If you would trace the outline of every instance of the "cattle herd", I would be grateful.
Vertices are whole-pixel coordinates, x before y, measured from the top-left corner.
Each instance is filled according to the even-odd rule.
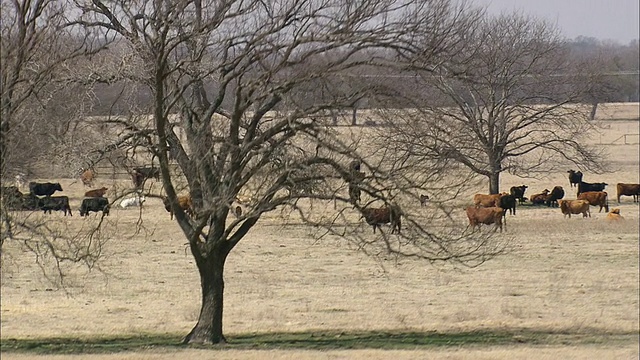
[[[552,208],[559,208],[565,217],[580,213],[584,217],[590,217],[590,206],[598,206],[600,212],[605,209],[608,221],[622,219],[619,209],[609,210],[609,197],[605,191],[606,183],[588,183],[583,181],[583,175],[580,171],[568,170],[571,188],[577,188],[576,200],[564,200],[565,192],[562,186],[554,186],[551,191],[545,189],[539,193],[531,195],[528,200],[525,195],[528,185],[512,186],[509,193],[491,194],[474,194],[473,205],[465,209],[470,226],[475,228],[483,224],[495,226],[495,230],[503,228],[503,218],[506,226],[506,214],[516,215],[516,204],[524,205],[529,201],[533,205],[545,205]],[[54,211],[61,211],[72,216],[72,212],[68,196],[52,196],[56,191],[63,192],[60,183],[45,183],[29,182],[29,193],[24,194],[19,189],[20,183],[16,186],[2,187],[3,206],[11,210],[42,210],[45,214]],[[373,227],[373,232],[383,224],[391,224],[391,233],[400,232],[402,211],[396,204],[378,208],[360,207],[361,219]],[[120,201],[120,207],[141,206],[146,198],[140,195],[140,191],[146,180],[152,178],[159,180],[159,169],[152,167],[137,167],[130,174],[136,193],[134,197],[125,198]],[[105,196],[108,189],[104,187],[86,191],[79,209],[80,216],[86,216],[93,212],[109,215],[110,203]],[[349,199],[356,206],[360,201],[360,185],[367,175],[360,171],[360,162],[355,162],[350,165],[351,169],[350,176],[347,180],[349,185]],[[640,191],[640,184],[618,183],[616,187],[618,204],[621,196],[632,196],[634,202],[638,202]],[[189,217],[194,215],[191,197],[187,194],[178,196],[177,204]],[[95,178],[95,171],[86,170],[81,173],[80,178],[85,186],[92,186]],[[234,201],[242,206],[252,202],[251,197],[239,195]],[[173,220],[173,208],[166,197],[162,197],[164,207]],[[429,200],[429,196],[420,194],[420,206],[425,207]],[[242,216],[242,207],[236,206],[232,213],[238,217]]]
[[[585,217],[591,217],[590,206],[599,206],[599,213],[604,208],[607,213],[607,220],[619,220],[623,219],[618,208],[609,211],[609,204],[608,193],[604,191],[607,184],[603,182],[597,183],[588,183],[583,181],[583,175],[580,171],[568,170],[570,187],[577,187],[576,200],[563,200],[566,191],[560,186],[556,186],[550,191],[545,188],[542,192],[530,196],[531,205],[545,205],[549,207],[559,207],[563,215],[570,218],[572,214],[581,214]],[[494,224],[496,229],[502,231],[503,221],[508,210],[511,215],[516,215],[516,199],[519,204],[525,204],[527,199],[524,195],[528,185],[510,187],[510,193],[492,194],[476,194],[473,198],[474,206],[466,207],[466,211],[470,226],[478,227],[482,224]],[[640,194],[640,184],[618,183],[616,187],[617,193],[617,202],[620,203],[620,196],[632,196],[635,204]]]

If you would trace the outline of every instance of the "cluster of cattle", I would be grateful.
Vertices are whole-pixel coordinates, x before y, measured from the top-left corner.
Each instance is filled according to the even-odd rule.
[[[609,212],[608,194],[604,191],[607,184],[603,182],[599,183],[589,183],[582,181],[583,175],[580,171],[568,170],[570,187],[577,187],[577,200],[562,200],[566,194],[561,186],[556,186],[550,191],[546,189],[540,193],[531,196],[530,200],[533,205],[541,205],[545,204],[549,207],[559,207],[563,215],[570,218],[572,214],[581,214],[585,217],[591,217],[590,206],[599,206],[599,213],[604,208],[607,213],[607,220],[618,220],[623,219],[618,208]],[[492,194],[475,194],[473,200],[475,206],[470,206],[465,209],[469,222],[469,226],[478,227],[482,224],[493,224],[502,231],[502,222],[506,215],[507,209],[512,215],[516,215],[516,201],[522,205],[528,199],[523,195],[528,187],[525,185],[511,187],[510,193]],[[640,195],[640,184],[634,184],[618,183],[616,187],[617,193],[617,202],[620,203],[620,196],[632,196],[635,203]]]
[[[65,216],[68,214],[72,217],[72,211],[69,202],[69,196],[51,196],[57,191],[64,191],[59,183],[52,183],[48,182],[44,183],[29,182],[29,193],[25,194],[21,192],[17,186],[2,187],[2,193],[4,205],[10,210],[27,210],[31,211],[42,210],[45,214],[54,211],[63,211]],[[105,215],[109,215],[109,201],[103,196],[108,189],[104,188],[87,191],[79,209],[80,216],[88,215],[91,212],[98,212],[102,211]]]

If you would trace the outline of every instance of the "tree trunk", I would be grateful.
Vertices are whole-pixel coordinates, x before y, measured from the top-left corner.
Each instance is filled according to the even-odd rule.
[[[221,344],[226,343],[222,328],[223,320],[223,304],[224,286],[223,273],[226,254],[222,254],[221,251],[215,251],[211,253],[198,264],[198,269],[201,277],[202,297],[202,305],[198,321],[195,326],[182,342],[185,344]]]
[[[354,106],[352,110],[352,120],[351,124],[352,126],[356,126],[357,124],[357,107]]]
[[[593,121],[594,119],[595,121],[595,117],[597,110],[598,104],[599,103],[595,102],[592,104],[592,108],[589,116],[589,120]]]
[[[499,192],[499,180],[500,174],[499,172],[495,172],[490,175],[489,174],[490,190],[490,194],[498,194]]]

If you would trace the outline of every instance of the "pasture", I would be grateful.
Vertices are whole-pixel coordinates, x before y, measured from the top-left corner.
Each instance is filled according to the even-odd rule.
[[[606,214],[591,206],[592,218],[564,218],[558,208],[520,206],[516,216],[507,215],[507,231],[499,236],[510,237],[510,251],[474,269],[398,258],[378,263],[334,236],[315,241],[312,230],[293,219],[284,222],[278,212],[265,216],[230,255],[226,267],[224,327],[230,341],[254,334],[330,334],[334,343],[353,334],[374,332],[408,334],[522,333],[522,345],[515,334],[503,346],[498,343],[430,347],[410,346],[401,347],[357,346],[358,338],[345,346],[315,350],[276,344],[263,350],[250,348],[220,350],[143,346],[119,353],[80,356],[92,359],[206,358],[227,359],[381,359],[385,358],[508,359],[516,358],[557,359],[638,359],[639,303],[639,206],[629,197],[623,197],[620,206],[615,202],[615,183],[640,183],[639,145],[616,142],[622,134],[638,133],[638,121],[600,121],[592,142],[606,148],[613,172],[600,175],[585,173],[584,182],[607,182],[611,208],[618,207],[626,221],[613,224],[605,221]],[[190,330],[197,320],[200,304],[200,280],[181,231],[163,207],[160,199],[148,198],[141,217],[136,208],[122,209],[115,205],[106,220],[114,235],[104,249],[104,262],[89,274],[71,269],[65,289],[58,289],[43,278],[33,256],[8,241],[4,246],[6,257],[2,269],[1,338],[4,345],[12,340],[68,337],[87,339],[134,336],[166,336],[177,341]],[[566,199],[575,199],[575,190],[569,187],[566,170],[540,178],[521,179],[503,173],[500,189],[527,183],[526,197],[559,184],[566,190]],[[95,219],[82,219],[77,212],[85,189],[76,179],[40,179],[60,181],[73,209],[73,219],[56,212],[48,217],[75,226]],[[3,352],[3,359],[39,358],[36,354]],[[114,187],[111,179],[98,177],[96,187]],[[411,212],[430,211],[417,204],[404,204]],[[76,359],[74,355],[56,355],[55,359]],[[358,231],[371,232],[371,227],[362,224]],[[454,215],[466,223],[462,209]],[[136,234],[138,224],[143,230]]]

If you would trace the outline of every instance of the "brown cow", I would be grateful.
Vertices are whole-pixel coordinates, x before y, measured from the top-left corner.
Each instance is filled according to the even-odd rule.
[[[500,203],[500,198],[507,193],[500,194],[474,194],[473,201],[476,207],[499,207]]]
[[[620,209],[618,208],[613,208],[607,215],[606,220],[609,221],[617,221],[624,220],[624,219],[620,214]]]
[[[80,178],[82,182],[85,187],[92,187],[95,179],[96,177],[96,173],[92,169],[88,169],[86,170],[85,170],[81,173]]]
[[[604,206],[606,212],[610,211],[609,210],[607,193],[603,191],[594,191],[592,192],[586,192],[578,194],[578,200],[584,200],[588,201],[591,206],[599,206],[599,213]]]
[[[179,195],[177,198],[178,204],[183,211],[189,216],[193,216],[193,209],[192,200],[190,195]],[[173,219],[173,212],[171,206],[167,197],[163,197],[163,203],[165,207],[166,211],[170,213],[170,218]]]
[[[469,225],[473,227],[480,227],[480,224],[490,225],[491,224],[495,224],[495,230],[500,229],[500,232],[502,232],[502,225],[503,209],[499,207],[493,207],[479,208],[471,206],[466,208],[466,213],[469,221]]]
[[[632,196],[635,204],[635,202],[637,202],[640,195],[640,184],[632,184],[618,183],[617,186],[617,202],[620,203],[620,197],[623,196]]]
[[[535,205],[544,204],[550,197],[549,193],[551,192],[547,189],[546,189],[541,193],[532,195],[530,199],[533,204]]]
[[[397,228],[398,233],[400,233],[401,227],[401,213],[400,208],[395,205],[391,205],[380,208],[363,208],[362,211],[363,216],[368,225],[372,225],[374,234],[375,234],[376,228],[380,228],[380,225],[383,224],[390,223],[392,229],[391,233],[393,234]]]
[[[108,189],[105,187],[103,187],[99,189],[90,190],[86,192],[85,192],[84,196],[87,197],[104,197],[105,194]]]
[[[564,217],[569,216],[570,219],[572,214],[578,214],[582,213],[584,218],[588,216],[591,217],[589,207],[589,202],[585,200],[558,200],[560,207],[561,211],[564,215]]]

